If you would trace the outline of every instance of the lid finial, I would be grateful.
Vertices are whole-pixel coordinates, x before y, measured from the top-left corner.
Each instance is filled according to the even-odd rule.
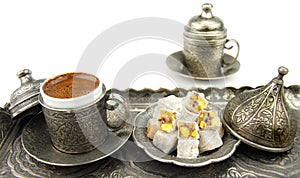
[[[288,74],[289,71],[288,68],[287,68],[283,66],[282,66],[278,68],[278,76],[274,78],[273,78],[272,82],[278,84],[283,85],[284,81],[283,82],[283,77],[287,74]]]
[[[31,75],[32,71],[31,73],[31,70],[28,69],[24,69],[20,71],[16,74],[19,79],[20,79],[21,83],[21,84],[25,84],[25,83],[33,81],[33,79]]]
[[[278,72],[279,74],[277,78],[282,80],[283,76],[287,74],[288,74],[289,71],[288,68],[287,68],[283,66],[282,66],[278,68]]]
[[[202,12],[200,16],[203,18],[212,18],[213,16],[211,9],[213,8],[213,5],[209,3],[206,3],[202,5]]]

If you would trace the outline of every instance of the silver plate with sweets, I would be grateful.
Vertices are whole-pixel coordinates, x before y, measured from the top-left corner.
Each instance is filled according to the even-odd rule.
[[[193,91],[189,91],[185,97],[176,97],[173,95],[160,99],[158,102],[151,105],[144,111],[137,115],[134,122],[135,128],[133,132],[133,136],[134,140],[139,147],[143,148],[146,153],[152,158],[158,161],[166,163],[172,163],[176,165],[188,167],[201,167],[216,162],[222,161],[230,157],[235,151],[240,142],[240,141],[228,133],[224,132],[220,118],[223,112],[224,105],[221,103],[208,102],[205,98],[204,94]]]

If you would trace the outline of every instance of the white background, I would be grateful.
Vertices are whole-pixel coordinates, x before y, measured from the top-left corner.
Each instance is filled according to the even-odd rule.
[[[300,84],[299,70],[300,32],[299,20],[300,14],[298,2],[290,0],[265,1],[253,0],[249,1],[233,0],[220,1],[180,0],[132,0],[120,1],[114,0],[104,1],[54,0],[50,1],[32,0],[12,0],[0,2],[0,80],[1,84],[0,91],[0,107],[9,101],[10,94],[21,84],[15,75],[18,71],[25,68],[31,69],[35,79],[45,78],[65,72],[75,71],[79,60],[85,49],[99,34],[113,26],[122,22],[136,18],[149,17],[157,17],[170,19],[186,24],[191,17],[201,13],[201,4],[208,2],[214,4],[213,14],[219,17],[223,20],[228,32],[228,38],[233,38],[239,41],[241,48],[239,60],[241,64],[240,72],[224,81],[222,85],[238,87],[245,86],[256,86],[265,84],[277,75],[277,68],[282,65],[288,67],[290,72],[285,78],[285,85]],[[110,56],[109,61],[98,74],[99,78],[106,84],[107,88],[113,87],[113,81],[118,68],[115,66],[120,66],[136,56],[153,52],[168,55],[183,48],[174,44],[158,40],[139,40],[125,45],[118,49]],[[139,88],[158,88],[163,87],[171,89],[175,87],[174,82],[168,80],[168,78],[150,74],[139,78],[128,87]],[[197,82],[180,77],[166,71],[174,81],[180,81],[180,87],[185,88],[215,86],[215,83]]]

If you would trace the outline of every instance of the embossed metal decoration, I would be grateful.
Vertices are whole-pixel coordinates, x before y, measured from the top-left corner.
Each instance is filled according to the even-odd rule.
[[[46,122],[48,126],[48,130],[53,144],[55,148],[63,152],[72,154],[88,152],[96,148],[104,142],[107,137],[108,129],[111,127],[108,125],[107,110],[115,106],[111,106],[106,102],[109,100],[113,100],[119,102],[118,106],[127,105],[127,104],[117,98],[113,95],[106,94],[106,89],[103,83],[102,89],[102,93],[99,98],[87,105],[79,108],[65,109],[52,108],[45,104],[41,96],[39,100],[43,107],[42,107]],[[128,116],[128,109],[122,114],[121,118],[116,118],[116,120],[120,120],[124,123]],[[119,124],[120,127],[124,125]],[[128,107],[122,107],[126,109]]]
[[[256,148],[272,152],[284,152],[292,148],[297,129],[297,119],[299,116],[288,106],[289,100],[284,97],[284,85],[283,76],[288,73],[288,69],[284,67],[278,68],[279,75],[265,86],[252,90],[246,91],[238,95],[230,101],[226,107],[224,114],[224,125],[228,128],[231,133],[246,143]]]
[[[8,113],[5,109],[1,108],[0,109],[0,119],[1,117],[0,122],[0,150],[2,146],[2,140],[3,142],[4,138],[7,134],[9,130],[10,126],[12,123],[12,122],[11,118],[10,113]]]
[[[31,74],[32,72],[28,69],[23,69],[17,73],[17,77],[19,78],[21,82],[21,86],[12,93],[10,99],[10,103],[9,110],[12,116],[13,117],[14,117],[27,110],[30,108],[35,106],[39,104],[38,100],[39,90],[41,83],[45,80],[43,79],[36,80],[32,78]]]
[[[50,165],[63,166],[70,166],[81,165],[94,162],[104,158],[110,155],[119,149],[129,138],[134,127],[129,123],[125,123],[123,127],[118,130],[114,131],[108,131],[107,134],[102,141],[100,139],[100,144],[95,146],[93,150],[79,154],[70,154],[66,153],[56,150],[53,145],[51,141],[50,136],[47,130],[47,126],[43,114],[40,114],[33,118],[30,122],[25,128],[23,132],[21,137],[23,146],[27,153],[34,158],[39,161]],[[75,132],[73,136],[74,138],[77,136]],[[113,112],[120,112],[118,108],[118,110]],[[82,146],[81,144],[77,146]]]
[[[23,122],[11,127],[13,129],[5,142],[4,147],[0,148],[0,177],[96,177],[192,177],[286,177],[300,177],[300,127],[298,127],[296,136],[294,140],[294,145],[291,150],[280,154],[262,151],[241,143],[235,153],[229,158],[220,162],[201,167],[184,167],[157,161],[149,158],[145,152],[129,140],[124,146],[110,156],[95,162],[78,166],[56,166],[45,164],[31,157],[25,150],[21,142],[21,135],[23,128],[18,125],[24,125]],[[122,91],[114,89],[107,92],[117,93],[123,96],[128,96],[128,101],[131,113],[133,117],[152,103],[156,102],[159,98],[168,96],[172,94],[178,96],[185,96],[188,91],[184,89],[177,89],[173,90],[163,89],[156,90],[148,89],[139,90],[129,89]],[[234,97],[247,90],[251,90],[255,88],[245,86],[239,89],[231,87],[227,87],[222,89],[214,88],[200,89],[202,88],[193,88],[197,91],[205,94],[210,101],[218,101],[218,105],[224,107]],[[300,86],[294,85],[284,88],[284,96],[290,101],[286,103],[300,115]],[[112,132],[122,137],[123,135],[121,130]],[[136,159],[148,157],[148,161],[136,161]],[[30,132],[32,127],[27,126],[28,132]],[[0,121],[4,118],[0,114]],[[125,161],[130,159],[132,161]]]
[[[157,103],[145,109],[146,111],[139,113],[135,119],[134,123],[135,127],[133,133],[133,137],[135,142],[139,147],[143,148],[146,153],[152,158],[161,162],[168,163],[174,163],[172,164],[188,167],[201,167],[213,163],[222,161],[229,158],[235,151],[237,147],[241,141],[228,134],[225,134],[223,139],[223,146],[215,150],[200,154],[197,158],[193,159],[188,159],[180,158],[176,156],[171,154],[167,154],[163,152],[155,146],[151,140],[147,136],[146,131],[148,120],[153,117],[153,113],[157,108]]]

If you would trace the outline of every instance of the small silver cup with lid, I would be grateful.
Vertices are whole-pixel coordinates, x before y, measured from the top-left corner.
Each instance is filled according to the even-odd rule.
[[[185,64],[191,73],[200,77],[207,78],[219,77],[223,75],[223,67],[233,65],[236,61],[238,57],[239,53],[239,44],[236,40],[232,39],[227,39],[227,31],[222,20],[212,14],[212,5],[207,3],[202,5],[202,12],[200,15],[192,17],[184,29],[184,46]],[[224,49],[231,49],[234,47],[225,45],[230,42],[236,43],[237,49],[237,53],[233,60],[228,62],[228,61],[223,60],[224,54]]]

